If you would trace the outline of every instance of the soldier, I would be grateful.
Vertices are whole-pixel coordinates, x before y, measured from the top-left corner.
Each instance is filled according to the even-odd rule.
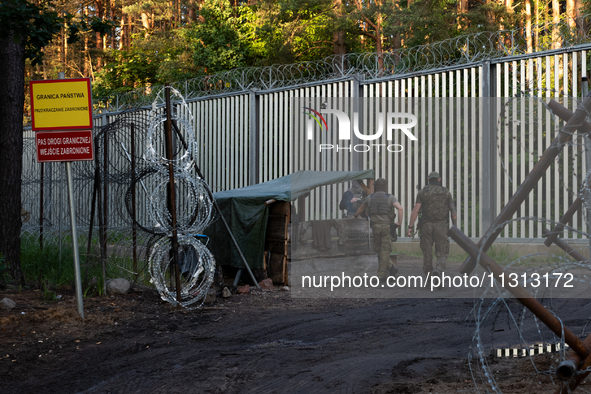
[[[431,172],[428,177],[428,185],[421,189],[417,196],[415,204],[410,217],[407,234],[411,238],[414,230],[413,226],[420,211],[421,214],[420,225],[420,246],[423,253],[423,270],[426,276],[429,272],[438,276],[445,270],[447,257],[449,255],[450,245],[447,233],[449,226],[449,220],[450,212],[453,225],[456,225],[457,215],[452,194],[444,187],[440,185],[441,178],[438,172]],[[432,259],[433,261],[433,243],[435,243],[435,248],[437,259],[435,270],[433,270]]]
[[[366,209],[369,216],[373,237],[373,245],[374,251],[378,253],[378,271],[377,275],[381,282],[385,281],[388,275],[396,275],[398,270],[390,259],[390,253],[392,249],[392,241],[390,233],[390,227],[395,218],[394,208],[397,208],[399,221],[395,224],[400,227],[402,223],[403,209],[401,205],[394,196],[387,193],[387,183],[385,179],[380,178],[374,182],[375,192],[366,198],[353,217],[358,218]]]
[[[339,204],[339,209],[346,211],[345,216],[347,218],[353,218],[355,213],[361,205],[363,201],[363,190],[357,181],[353,181],[350,188],[344,193],[341,200]]]

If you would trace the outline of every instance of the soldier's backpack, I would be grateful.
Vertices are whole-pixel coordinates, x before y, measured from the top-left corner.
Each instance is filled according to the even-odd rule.
[[[392,205],[388,205],[388,198],[390,194],[383,192],[377,192],[369,196],[371,197],[369,211],[369,215],[377,215],[375,214],[384,215],[388,215],[393,216],[393,212]]]
[[[443,220],[448,219],[449,215],[448,198],[448,192],[445,187],[437,185],[429,185],[424,188],[425,192],[425,196],[421,205],[422,217],[423,220]]]
[[[371,201],[369,210],[369,214],[372,215],[379,214],[384,215],[388,215],[391,221],[390,226],[390,233],[392,242],[397,242],[397,226],[394,222],[396,215],[393,206],[388,204],[388,199],[390,194],[383,192],[377,192],[371,195]]]

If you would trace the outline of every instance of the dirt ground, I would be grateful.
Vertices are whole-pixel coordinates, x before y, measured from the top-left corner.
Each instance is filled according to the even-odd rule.
[[[43,290],[1,291],[0,298],[8,297],[17,303],[13,310],[0,310],[0,377],[2,393],[252,393],[453,393],[492,392],[492,386],[473,381],[473,377],[482,378],[484,374],[470,370],[468,358],[472,348],[475,325],[470,316],[475,301],[470,299],[293,299],[288,292],[277,287],[271,290],[256,291],[227,298],[218,297],[215,303],[196,310],[178,310],[161,300],[153,289],[133,289],[128,295],[84,298],[85,320],[78,318],[73,291],[60,291],[58,301],[45,301]],[[552,378],[539,373],[524,359],[500,359],[490,356],[485,359],[495,374],[495,384],[503,393],[538,393],[555,391]],[[478,361],[471,363],[472,368],[479,368]],[[538,359],[537,366],[543,366],[544,360]]]

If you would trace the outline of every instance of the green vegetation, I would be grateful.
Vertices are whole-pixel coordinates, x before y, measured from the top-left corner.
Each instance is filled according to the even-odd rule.
[[[59,244],[46,242],[41,250],[38,239],[33,237],[21,239],[21,267],[28,284],[42,290],[47,301],[56,300],[57,294],[60,289],[73,289],[74,283],[74,268],[72,250],[70,240],[68,236],[62,238],[62,250],[60,259]],[[84,296],[103,295],[103,283],[102,268],[99,259],[92,255],[87,261],[85,257],[85,247],[80,247],[82,283]],[[108,258],[107,265],[107,278],[124,277],[134,280],[132,258],[113,255]]]
[[[18,8],[6,6],[0,8],[1,30],[13,30],[21,15],[32,15],[32,25],[37,27],[27,35],[33,50],[27,56],[31,61],[27,69],[28,79],[56,78],[59,71],[65,71],[67,77],[89,77],[93,79],[93,92],[101,95],[187,79],[240,67],[281,64],[322,59],[329,55],[364,52],[395,52],[400,49],[428,44],[470,33],[520,28],[536,25],[545,26],[567,20],[572,20],[589,10],[589,1],[584,1],[577,9],[549,6],[545,3],[460,2],[449,0],[356,1],[347,3],[340,0],[257,0],[246,2],[223,0],[206,0],[198,2],[191,0],[165,0],[106,2],[92,4],[78,1],[56,0],[42,3],[20,2]],[[557,39],[553,33],[533,31],[526,45],[533,50]],[[554,15],[552,9],[559,10],[559,14]],[[44,62],[38,62],[43,54]]]

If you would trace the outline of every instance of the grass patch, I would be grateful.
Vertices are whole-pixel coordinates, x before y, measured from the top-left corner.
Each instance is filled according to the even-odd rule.
[[[71,243],[66,240],[62,239],[62,250],[60,255],[59,245],[54,242],[46,242],[41,249],[37,238],[28,238],[22,237],[21,242],[21,268],[26,279],[33,287],[43,290],[45,299],[49,301],[56,299],[57,291],[62,288],[73,288],[75,281],[74,263]],[[86,257],[86,246],[79,246],[79,251],[81,263],[82,291],[85,296],[102,295],[104,288],[102,266],[97,256]],[[107,278],[123,277],[132,280],[134,280],[132,259],[125,256],[112,255],[107,259],[106,268],[106,274]],[[86,244],[82,242],[78,245]]]

